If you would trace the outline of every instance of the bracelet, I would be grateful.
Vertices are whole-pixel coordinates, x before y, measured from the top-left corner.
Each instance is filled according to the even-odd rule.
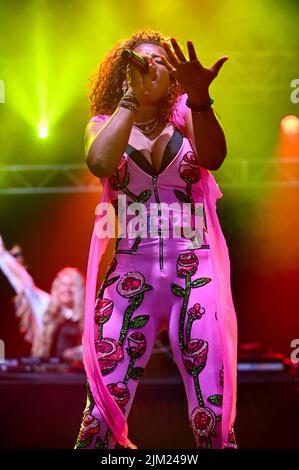
[[[138,106],[140,106],[140,104],[135,95],[134,94],[127,91],[123,97],[122,96],[121,100],[125,99],[123,100],[129,101],[134,103]]]
[[[140,104],[134,94],[128,91],[127,91],[123,97],[121,98],[119,102],[118,107],[122,107],[135,111],[135,112],[139,110],[140,106]]]
[[[139,109],[139,105],[138,107],[135,103],[121,99],[119,102],[118,107],[123,107],[134,111],[138,111]]]
[[[215,101],[211,98],[210,97],[209,102],[201,105],[194,104],[189,101],[189,98],[186,99],[186,104],[192,111],[197,112],[205,111],[211,108],[211,106],[214,102]]]

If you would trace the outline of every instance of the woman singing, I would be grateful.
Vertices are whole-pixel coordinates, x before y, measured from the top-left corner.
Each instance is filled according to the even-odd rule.
[[[177,41],[156,31],[142,30],[115,45],[102,62],[94,82],[91,97],[91,117],[85,135],[87,164],[91,172],[100,178],[103,189],[89,255],[83,341],[83,356],[87,379],[87,402],[75,448],[113,448],[117,442],[125,447],[137,448],[128,438],[127,418],[132,405],[138,382],[150,358],[157,333],[167,328],[171,348],[185,387],[188,403],[189,420],[197,448],[237,448],[233,427],[236,411],[237,322],[231,293],[229,255],[216,212],[216,201],[222,194],[209,170],[218,170],[226,156],[225,136],[211,106],[213,102],[209,95],[209,86],[228,57],[222,57],[209,69],[199,63],[192,41],[187,42],[189,59],[185,56]],[[99,263],[108,243],[108,236],[103,237],[99,208],[110,202],[120,220],[127,212],[127,232],[118,234],[113,258],[97,293],[96,288]],[[135,64],[127,65],[121,54],[127,48],[145,59],[148,69],[142,70]],[[184,205],[191,207],[190,232],[182,224],[178,232],[176,221]],[[138,231],[134,225],[137,210],[144,224]],[[198,206],[202,208],[201,229],[196,215]],[[174,208],[171,214],[164,217],[163,207]],[[154,217],[151,205],[159,208]]]

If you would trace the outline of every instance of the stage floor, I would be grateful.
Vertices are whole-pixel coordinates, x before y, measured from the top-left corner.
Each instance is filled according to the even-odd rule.
[[[1,407],[0,412],[1,432],[0,447],[9,449],[18,448],[73,448],[79,428],[86,398],[84,373],[80,372],[74,373],[0,372],[0,381]],[[239,448],[297,448],[299,441],[298,423],[299,419],[298,393],[299,379],[284,373],[274,372],[238,372],[238,404],[235,428]],[[145,372],[136,393],[128,421],[131,439],[140,448],[194,449],[195,446],[192,433],[188,423],[187,406],[184,387],[178,374],[159,376],[150,371]]]

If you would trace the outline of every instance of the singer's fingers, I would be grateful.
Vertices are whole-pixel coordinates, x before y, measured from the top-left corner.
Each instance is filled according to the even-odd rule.
[[[131,64],[127,64],[126,71],[126,80],[129,85],[131,81],[131,79],[132,69],[130,65]]]
[[[178,58],[181,62],[187,62],[186,58],[183,53],[175,38],[171,38],[171,42],[174,50]]]
[[[178,67],[180,63],[176,56],[175,56],[170,47],[167,43],[163,42],[162,44],[167,54],[169,60],[173,67],[174,66],[176,68]]]
[[[149,79],[153,79],[156,75],[156,70],[157,68],[155,63],[152,57],[148,55],[149,56],[144,57],[148,64],[148,69],[146,73],[142,73],[142,75],[146,75],[147,76],[151,78]]]
[[[136,78],[137,72],[138,72],[137,69],[130,64],[128,64],[127,67],[127,76],[126,80],[129,86],[133,85],[132,84],[132,81],[137,79]]]
[[[147,53],[141,54],[140,53],[141,57],[142,57],[146,60],[149,66],[151,65],[155,65],[153,58],[150,54],[146,52]]]
[[[131,64],[128,64],[127,67],[127,75],[129,78],[130,80],[133,76],[136,77],[134,76],[139,76],[140,74],[139,70],[138,69],[138,68]]]
[[[189,54],[190,61],[196,61],[198,60],[197,57],[194,46],[192,42],[193,41],[187,41],[188,52]]]
[[[125,70],[126,81],[128,82],[128,80],[129,76],[128,78],[129,72],[128,65],[127,63]]]
[[[145,58],[149,63],[153,61],[153,59],[152,55],[147,52],[144,53],[140,55]]]
[[[165,56],[161,56],[161,60],[163,63],[167,68],[170,73],[172,73],[176,70],[175,67],[173,67],[169,61]]]

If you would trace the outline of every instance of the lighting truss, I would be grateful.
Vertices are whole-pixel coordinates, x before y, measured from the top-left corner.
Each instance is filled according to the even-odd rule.
[[[91,174],[85,164],[63,164],[43,165],[16,165],[0,166],[0,195],[34,194],[83,193],[99,192],[102,188],[99,179]],[[299,187],[299,157],[290,157],[282,159],[243,159],[237,160],[227,159],[220,169],[214,173],[218,184],[221,188],[238,189],[242,188],[253,189],[259,187]]]

